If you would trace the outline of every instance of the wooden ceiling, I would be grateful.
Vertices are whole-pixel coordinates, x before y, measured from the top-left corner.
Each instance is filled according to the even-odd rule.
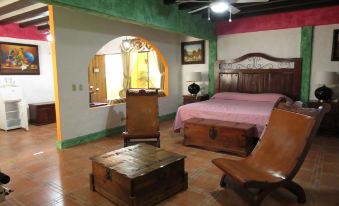
[[[339,5],[339,0],[271,0],[267,2],[255,3],[232,3],[233,6],[240,10],[240,12],[236,14],[232,14],[232,18],[237,18],[253,16],[264,15],[268,14],[286,12],[305,9],[324,7],[328,6]],[[188,3],[179,3],[184,0],[163,0],[163,3],[167,5],[176,4],[179,10],[184,10],[189,12],[202,7],[211,4],[205,1],[203,2],[197,2],[200,0],[190,0],[184,1]],[[211,21],[221,21],[229,18],[229,13],[222,14],[217,15],[210,12],[210,17]],[[208,17],[208,9],[204,9],[191,15],[199,15],[207,19]],[[236,0],[224,0],[230,2],[236,2]],[[210,0],[210,2],[217,1],[215,0]]]
[[[39,3],[35,0],[0,0],[0,25],[3,25],[11,23],[18,23],[20,27],[35,26],[40,30],[44,30],[49,29],[48,20],[49,20],[48,13],[48,8],[46,4]],[[232,3],[233,6],[240,10],[240,12],[232,15],[232,18],[237,18],[285,12],[306,9],[323,7],[328,6],[339,5],[339,0],[271,0],[267,2],[257,3]],[[163,0],[163,4],[169,5],[176,4],[178,9],[189,12],[196,9],[209,5],[208,0],[184,0],[186,3],[178,3],[183,0]],[[217,21],[229,19],[229,13],[221,14],[217,15],[211,12],[210,17],[211,21]],[[208,17],[208,9],[203,9],[191,15],[199,15],[207,19]],[[224,1],[236,2],[236,0],[226,0]],[[210,2],[217,1],[219,0],[210,0]],[[202,1],[204,2],[197,2]]]
[[[38,30],[45,30],[50,28],[48,24],[49,18],[48,9],[47,5],[38,2],[34,0],[0,0],[0,25],[4,25],[12,23],[18,23],[20,27],[36,26]]]

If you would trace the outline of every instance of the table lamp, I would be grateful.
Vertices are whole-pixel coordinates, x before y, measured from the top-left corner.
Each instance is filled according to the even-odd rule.
[[[188,90],[191,95],[196,96],[199,92],[200,90],[200,86],[198,84],[194,83],[202,80],[202,76],[201,72],[190,72],[188,76],[186,82],[194,82],[188,86]]]
[[[333,93],[331,88],[327,87],[335,84],[335,79],[337,74],[334,72],[324,71],[322,72],[318,72],[315,77],[315,81],[320,87],[316,89],[314,94],[319,101],[326,101],[324,102],[331,100],[332,94]]]

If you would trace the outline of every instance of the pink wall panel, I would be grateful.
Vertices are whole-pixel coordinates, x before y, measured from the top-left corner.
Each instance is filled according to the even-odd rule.
[[[331,7],[327,7],[314,9],[309,9],[305,10],[282,13],[267,15],[240,18],[238,19],[234,19],[232,23],[230,23],[227,21],[217,23],[216,30],[216,34],[219,35],[231,34],[240,33],[260,31],[281,29],[315,25],[321,25],[334,24],[339,23],[339,6],[335,6]]]
[[[23,28],[21,28],[17,25],[19,24],[9,24],[5,25],[0,25],[0,37],[7,37],[23,39],[35,40],[39,40],[46,41],[46,34],[43,34],[38,31],[34,26]]]

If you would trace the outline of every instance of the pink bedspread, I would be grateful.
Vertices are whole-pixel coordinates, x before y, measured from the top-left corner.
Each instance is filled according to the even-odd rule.
[[[213,119],[236,122],[244,122],[254,124],[256,125],[258,132],[259,137],[267,123],[272,110],[276,102],[264,101],[252,101],[221,99],[209,99],[211,100],[201,102],[184,105],[179,107],[177,112],[176,117],[174,124],[174,131],[182,128],[185,120],[195,117],[209,119]]]

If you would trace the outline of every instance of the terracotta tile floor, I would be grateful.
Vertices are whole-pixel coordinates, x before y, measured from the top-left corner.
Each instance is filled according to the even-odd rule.
[[[0,131],[0,169],[11,176],[12,180],[8,186],[15,190],[0,206],[9,205],[47,206],[61,205],[73,206],[84,205],[104,206],[113,204],[98,194],[89,190],[89,174],[91,170],[91,164],[89,157],[123,147],[120,135],[106,138],[90,143],[59,151],[55,148],[55,124],[37,127],[32,125],[29,132],[22,130],[13,130],[8,132]],[[235,206],[246,205],[232,190],[219,188],[221,172],[211,163],[211,159],[218,157],[238,158],[230,155],[216,153],[194,148],[181,146],[182,136],[171,131],[172,122],[168,121],[161,124],[161,141],[163,149],[186,155],[186,169],[189,175],[189,188],[185,191],[178,194],[164,201],[159,205],[168,206],[211,206],[216,205]],[[307,194],[307,205],[316,206],[339,206],[339,138],[333,137],[318,137],[313,145],[308,157],[295,180],[303,186]],[[263,206],[290,205],[298,205],[294,196],[282,189],[276,191],[263,201]]]

